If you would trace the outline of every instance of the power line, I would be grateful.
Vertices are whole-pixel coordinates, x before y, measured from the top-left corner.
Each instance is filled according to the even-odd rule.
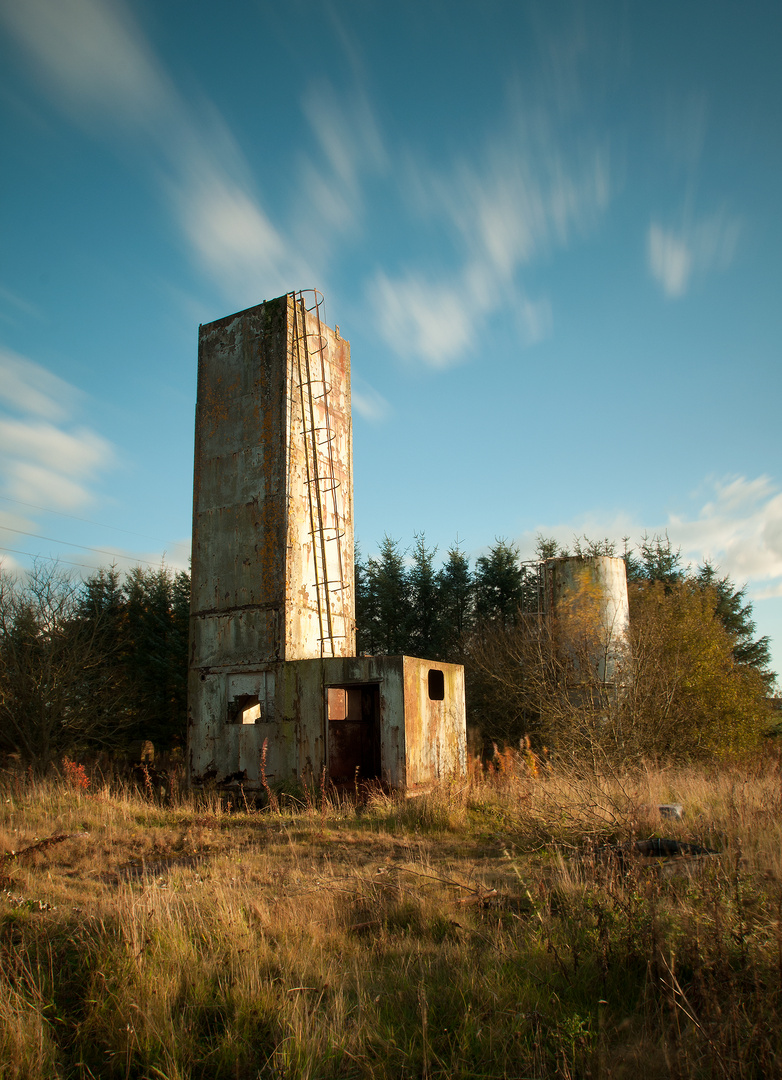
[[[57,539],[26,531],[12,528],[10,526],[0,525],[0,529],[20,535],[27,536],[60,545],[68,546],[92,552],[98,554],[103,554],[115,559],[117,558],[136,563],[142,563],[145,565],[153,567],[159,565],[150,561],[125,555],[106,549],[100,549],[84,545]]]
[[[24,555],[34,559],[42,559],[45,561],[49,561],[94,571],[100,568],[93,565],[74,562],[63,558],[59,556],[48,556],[24,551],[20,549],[14,549],[0,545],[0,550],[8,553]],[[143,560],[133,560],[128,556],[121,556],[127,560],[138,562]],[[148,565],[157,567],[158,564],[146,563]],[[166,569],[173,570],[173,566]]]
[[[63,559],[59,557],[39,555],[17,549],[8,548],[0,545],[0,551],[27,556],[34,559],[41,559],[54,562],[95,571],[97,568],[88,564],[77,563],[70,560]]]
[[[11,502],[21,506],[37,509],[47,513],[93,525],[122,533],[156,541],[174,546],[183,546],[185,542],[171,542],[161,538],[124,529],[63,512],[0,494],[0,500]]]

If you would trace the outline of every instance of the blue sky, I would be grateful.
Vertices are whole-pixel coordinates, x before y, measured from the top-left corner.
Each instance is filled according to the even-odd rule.
[[[773,637],[777,669],[782,670],[782,451],[778,434],[782,313],[782,69],[778,57],[782,10],[778,4],[709,2],[372,2],[133,0],[0,0],[0,544],[6,567],[23,567],[30,553],[85,564],[188,564],[197,325],[291,290],[317,285],[326,296],[326,316],[352,344],[354,405],[355,514],[358,540],[368,555],[386,532],[408,544],[419,530],[443,553],[458,538],[473,558],[501,535],[532,556],[535,533],[638,538],[665,531],[687,560],[711,559],[750,591],[759,631]]]

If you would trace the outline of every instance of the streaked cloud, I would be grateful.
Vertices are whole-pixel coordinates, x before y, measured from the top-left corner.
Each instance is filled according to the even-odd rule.
[[[462,282],[456,280],[451,283],[440,282],[415,275],[393,281],[380,271],[371,285],[370,295],[381,335],[399,354],[420,357],[432,368],[446,368],[462,355],[474,340],[475,326],[473,314],[465,301],[465,290]]]
[[[663,229],[658,224],[651,224],[648,235],[648,259],[650,271],[668,296],[675,297],[683,295],[687,288],[692,270],[692,253],[684,242],[672,233]]]
[[[171,90],[152,53],[126,7],[115,0],[23,0],[1,0],[0,16],[31,57],[50,92],[62,106],[83,116],[108,112],[134,124],[149,124],[170,101]]]
[[[15,554],[25,550],[22,534],[35,531],[35,522],[26,514],[19,511],[9,503],[0,502],[0,566],[5,571],[16,571],[21,565],[20,561]]]
[[[9,306],[18,312],[32,317],[37,320],[41,320],[43,317],[39,308],[14,292],[5,288],[0,285],[0,303]],[[0,310],[0,317],[8,321],[14,321],[12,317]]]
[[[20,5],[13,0],[0,0],[0,16],[31,57],[53,101],[79,120],[102,124],[107,137],[116,138],[118,121],[125,136],[140,137],[155,175],[199,267],[238,305],[281,293],[312,276],[304,261],[289,255],[293,247],[271,222],[250,179],[250,170],[228,128],[208,101],[193,105],[182,97],[163,68],[126,5],[118,0],[31,0]],[[330,141],[332,165],[346,171],[345,154]]]
[[[0,454],[11,455],[30,460],[45,463],[56,461],[64,474],[78,475],[92,472],[111,455],[110,447],[106,440],[86,428],[81,427],[68,431],[46,422],[4,418],[0,417]]]
[[[551,332],[553,321],[553,315],[550,301],[546,298],[534,301],[525,295],[519,295],[515,306],[516,324],[525,344],[531,346],[547,338]]]
[[[362,182],[365,175],[383,172],[387,165],[387,155],[378,124],[366,95],[359,90],[346,100],[340,98],[329,83],[320,81],[309,87],[303,98],[303,108],[320,154],[306,156],[301,185],[306,199],[301,203],[304,211],[310,202],[316,216],[329,225],[341,229],[350,227],[363,212]]]
[[[647,256],[649,271],[668,297],[677,298],[686,294],[693,275],[726,269],[733,260],[741,231],[740,221],[722,212],[695,224],[678,230],[666,228],[656,222],[651,222],[647,235]]]
[[[519,113],[513,115],[502,133],[492,138],[478,162],[458,160],[446,171],[407,165],[408,190],[415,210],[430,228],[440,232],[457,250],[457,270],[452,270],[452,259],[438,271],[411,266],[393,276],[379,270],[369,285],[369,298],[386,341],[401,355],[414,355],[430,366],[442,369],[460,361],[475,342],[483,321],[501,306],[514,306],[526,345],[539,341],[552,330],[552,308],[548,297],[529,297],[520,279],[522,268],[555,249],[565,249],[595,228],[611,199],[610,158],[606,145],[596,142],[566,152],[553,123],[539,111],[532,122]]]
[[[710,107],[708,95],[701,89],[684,95],[669,93],[666,98],[663,121],[663,140],[666,152],[674,164],[692,176],[701,162],[708,134]]]
[[[342,245],[359,227],[365,212],[364,190],[368,178],[386,173],[391,157],[370,102],[358,83],[349,94],[338,94],[328,82],[313,83],[302,97],[302,106],[313,142],[294,174],[289,223],[269,217],[243,154],[226,123],[208,101],[185,99],[165,70],[127,5],[120,0],[0,0],[0,16],[30,57],[53,101],[77,119],[101,125],[106,138],[138,138],[196,264],[238,307],[302,284],[321,284],[338,239]],[[514,306],[522,344],[539,342],[552,329],[552,305],[546,296],[530,296],[518,280],[520,268],[554,248],[564,248],[593,228],[610,200],[608,148],[594,142],[571,151],[556,126],[557,108],[550,112],[513,105],[504,128],[491,138],[477,161],[456,158],[446,170],[417,165],[408,171],[408,194],[428,220],[457,250],[457,259],[440,268],[412,262],[395,272],[378,272],[365,286],[386,340],[399,351],[441,370],[461,359],[473,345],[482,322],[502,304]]]
[[[90,486],[102,471],[112,466],[115,456],[112,445],[104,437],[74,420],[83,396],[79,391],[38,364],[16,354],[0,350],[0,401],[4,407],[0,414],[0,492],[13,499],[41,503],[63,510],[80,508],[92,501]],[[2,523],[9,525],[9,512],[6,507]]]
[[[52,421],[63,419],[79,394],[75,388],[40,365],[15,353],[0,347],[0,400],[11,409]]]
[[[749,581],[754,595],[767,595],[770,588],[774,594],[782,595],[782,495],[778,485],[769,476],[761,476],[751,480],[738,476],[724,478],[714,483],[714,495],[691,520],[681,516],[670,516],[668,528],[687,557],[701,560],[705,557],[715,562],[739,582]]]
[[[181,227],[202,269],[217,282],[237,308],[244,303],[255,303],[293,288],[300,280],[309,280],[309,274],[303,263],[290,255],[290,247],[262,208],[259,199],[244,186],[220,169],[191,161],[193,167],[173,184],[172,203]]]
[[[372,423],[382,422],[388,415],[390,411],[390,406],[386,399],[377,391],[363,380],[353,376],[351,398],[353,411],[358,414],[365,420]]]
[[[84,508],[94,500],[88,484],[96,470],[90,470],[86,473],[67,475],[58,462],[49,460],[43,464],[12,458],[0,451],[5,477],[4,489],[10,497],[25,500],[34,500],[60,511]]]

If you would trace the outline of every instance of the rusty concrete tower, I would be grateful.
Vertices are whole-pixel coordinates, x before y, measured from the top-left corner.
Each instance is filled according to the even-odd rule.
[[[331,656],[351,656],[355,650],[353,564],[352,454],[349,344],[321,320],[322,296],[314,292],[287,295],[200,327],[192,563],[194,630],[192,648],[202,664],[218,660],[222,667]]]
[[[314,290],[289,294],[200,327],[196,421],[189,687],[188,770],[190,780],[258,788],[268,783],[313,783],[325,775],[332,783],[353,786],[361,779],[412,788],[465,770],[464,672],[460,666],[405,657],[355,657],[355,626],[350,353],[348,342],[324,323],[321,296]]]

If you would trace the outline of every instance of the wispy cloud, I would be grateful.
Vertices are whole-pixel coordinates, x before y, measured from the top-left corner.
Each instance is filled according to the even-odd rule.
[[[676,515],[669,518],[668,529],[687,556],[694,559],[710,558],[739,582],[750,582],[754,595],[782,595],[782,494],[777,484],[768,476],[761,476],[751,480],[739,475],[714,482],[714,495],[692,519]]]
[[[339,97],[329,83],[320,81],[309,87],[302,104],[320,155],[306,156],[302,178],[303,208],[310,204],[314,213],[323,223],[341,230],[352,227],[363,214],[362,182],[365,176],[385,171],[388,161],[387,154],[378,124],[366,95],[359,90],[346,101]]]
[[[662,287],[667,296],[677,298],[686,294],[694,274],[701,274],[714,270],[725,270],[733,260],[741,231],[740,219],[730,217],[724,211],[694,224],[678,229],[666,228],[654,221],[650,224],[647,236],[647,256],[649,269],[653,277]]]
[[[79,391],[37,363],[0,347],[0,401],[15,411],[52,421],[56,421],[65,417],[79,395]]]
[[[582,234],[593,226],[608,203],[610,193],[608,153],[603,146],[591,146],[583,153],[566,154],[550,124],[542,116],[534,126],[517,117],[510,123],[508,133],[490,143],[480,167],[462,161],[452,176],[439,179],[434,188],[441,211],[463,236],[466,248],[501,280],[508,280],[518,267],[556,246],[567,247],[574,233]]]
[[[668,156],[675,168],[684,170],[685,174],[693,178],[701,162],[709,130],[710,101],[707,94],[701,89],[684,95],[669,93],[666,99],[663,118],[663,143]]]
[[[303,96],[302,107],[311,129],[314,151],[302,156],[292,193],[290,224],[271,219],[237,140],[212,104],[203,98],[194,102],[181,95],[124,0],[0,0],[0,17],[32,59],[41,82],[55,103],[74,119],[102,131],[106,139],[134,138],[141,148],[199,269],[238,307],[299,287],[324,283],[322,268],[329,264],[334,237],[354,230],[363,213],[362,185],[365,176],[383,171],[388,159],[379,128],[366,95],[358,88],[348,97],[339,97],[328,83],[313,85]]]
[[[289,223],[270,217],[236,139],[212,105],[181,95],[124,0],[0,0],[0,17],[30,57],[53,101],[76,119],[102,131],[106,139],[133,138],[145,153],[195,262],[237,307],[303,284],[323,283],[323,269],[330,266],[337,238],[344,245],[364,219],[366,180],[388,171],[391,157],[370,102],[358,81],[349,95],[338,95],[328,83],[316,82],[303,94],[302,107],[310,126],[313,148],[301,154],[291,198]],[[455,160],[449,169],[420,168],[408,191],[419,203],[417,210],[457,248],[457,261],[440,268],[411,263],[395,273],[378,272],[366,286],[385,337],[392,345],[434,367],[446,368],[470,350],[482,321],[502,304],[513,306],[523,343],[534,343],[550,332],[553,311],[546,296],[530,296],[517,279],[520,268],[554,247],[566,247],[594,226],[611,198],[607,147],[592,143],[573,151],[557,128],[558,107],[549,112],[515,105],[505,128],[488,141],[479,161]]]
[[[255,303],[293,288],[300,281],[308,282],[311,275],[304,262],[291,253],[290,246],[261,207],[260,200],[248,188],[221,169],[200,161],[191,160],[191,169],[172,183],[172,201],[178,221],[202,269],[215,280],[237,308],[243,303]]]
[[[16,311],[32,317],[37,320],[41,320],[43,317],[41,311],[34,305],[10,290],[0,286],[0,304],[4,304],[11,307]],[[13,317],[0,310],[0,317],[7,321],[14,321]]]
[[[141,140],[162,190],[200,268],[237,304],[275,295],[310,279],[311,273],[303,260],[290,255],[292,246],[272,223],[249,179],[250,171],[228,128],[207,101],[192,106],[176,89],[126,5],[119,0],[31,0],[20,5],[13,0],[0,0],[0,17],[32,58],[43,84],[56,104],[78,120],[99,126],[112,139],[119,133]]]
[[[650,271],[668,296],[675,297],[683,295],[687,288],[692,269],[692,253],[686,244],[677,236],[653,223],[650,227],[648,235],[648,259]]]
[[[433,368],[446,368],[462,355],[473,342],[476,330],[475,313],[470,307],[463,281],[457,279],[447,282],[426,279],[423,275],[411,274],[402,279],[392,280],[379,271],[371,285],[370,294],[380,332],[389,344],[402,355],[418,356]]]
[[[134,125],[159,124],[160,110],[169,106],[172,91],[127,8],[116,0],[25,0],[24,4],[11,0],[1,0],[0,13],[7,26],[30,55],[46,86],[61,106],[82,117],[108,113]]]
[[[11,498],[47,505],[66,510],[79,508],[91,502],[90,486],[101,471],[111,466],[114,460],[114,452],[110,443],[96,432],[74,421],[82,395],[76,389],[38,364],[16,354],[0,350],[0,400],[4,408],[0,413],[0,491]]]
[[[6,476],[3,489],[10,497],[22,500],[33,500],[42,505],[61,511],[82,509],[93,501],[89,482],[94,479],[97,469],[84,470],[68,475],[56,460],[47,459],[42,463],[29,462],[17,455],[8,455],[0,450],[0,456]]]
[[[107,441],[85,427],[78,427],[69,431],[50,423],[26,419],[0,418],[0,453],[44,464],[56,462],[60,471],[67,475],[83,475],[95,471],[105,459],[107,448]]]
[[[524,343],[528,345],[533,345],[545,339],[550,334],[553,322],[552,306],[549,299],[545,297],[534,301],[525,295],[518,295],[515,307],[516,325]]]
[[[550,331],[553,313],[547,297],[530,297],[519,280],[520,269],[555,248],[565,248],[594,228],[611,200],[610,161],[606,145],[595,143],[567,153],[551,121],[539,111],[533,121],[515,113],[504,132],[492,139],[479,157],[480,164],[459,160],[448,171],[409,169],[409,190],[417,211],[430,228],[438,225],[459,253],[459,269],[434,271],[412,267],[393,277],[379,270],[368,289],[385,340],[402,355],[414,355],[430,366],[443,369],[460,360],[473,344],[483,320],[502,305],[514,306],[527,343],[537,342]]]
[[[359,414],[363,419],[372,423],[378,423],[384,420],[390,412],[390,406],[386,399],[376,390],[364,381],[354,376],[352,380],[352,407],[354,412]]]

